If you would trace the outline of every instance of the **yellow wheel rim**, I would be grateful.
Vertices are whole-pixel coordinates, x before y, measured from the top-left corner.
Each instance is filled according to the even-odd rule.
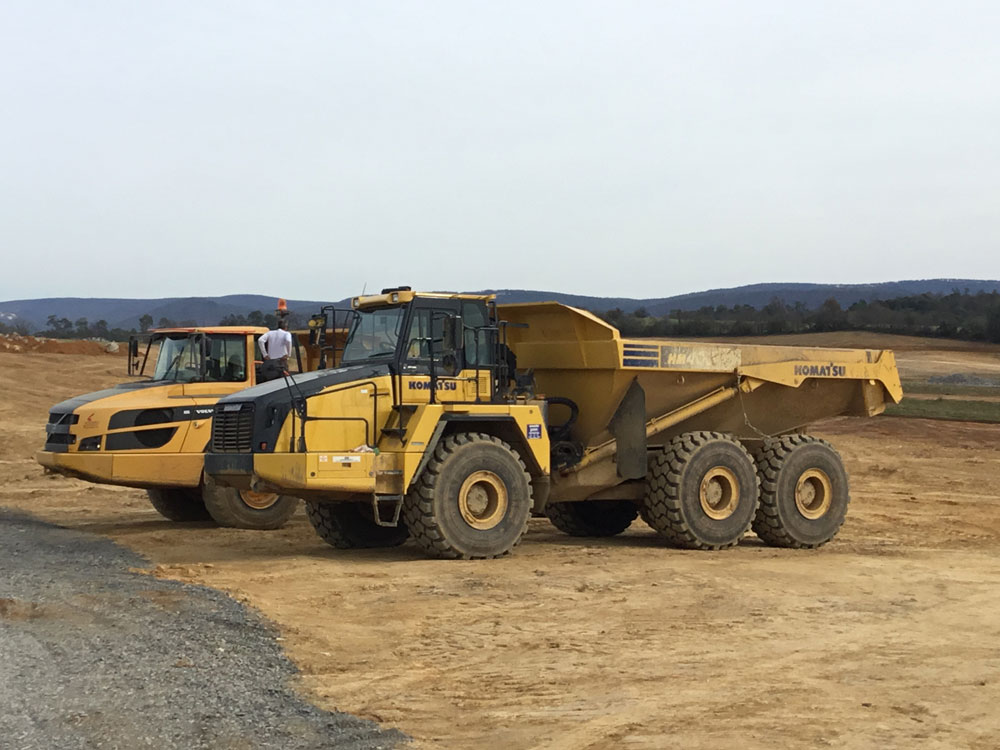
[[[483,470],[475,472],[467,477],[460,488],[458,500],[461,516],[471,527],[481,530],[488,530],[498,525],[506,514],[508,506],[508,495],[506,486],[500,478],[492,472]]]
[[[700,501],[703,511],[711,518],[717,520],[723,520],[730,517],[735,511],[739,503],[740,489],[740,483],[734,472],[724,466],[717,466],[708,471],[702,479],[700,487]]]
[[[279,500],[279,495],[275,493],[256,492],[248,490],[240,490],[239,495],[244,504],[253,509],[258,510],[265,510],[273,506]]]
[[[820,469],[814,468],[801,473],[795,488],[795,501],[798,511],[806,518],[812,520],[820,518],[829,510],[832,500],[832,484],[828,475]]]

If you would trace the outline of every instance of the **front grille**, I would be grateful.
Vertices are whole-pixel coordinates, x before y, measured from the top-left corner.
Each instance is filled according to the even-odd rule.
[[[78,423],[79,419],[79,415],[72,413],[68,413],[50,412],[48,422],[50,424],[55,424],[74,425]]]
[[[248,453],[252,451],[252,442],[254,422],[254,409],[252,403],[229,403],[217,405],[213,416],[212,451],[216,453]]]
[[[76,436],[68,433],[55,433],[47,436],[46,445],[73,445],[76,441]]]

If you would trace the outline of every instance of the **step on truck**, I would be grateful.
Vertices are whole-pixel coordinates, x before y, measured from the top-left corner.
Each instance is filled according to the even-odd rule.
[[[252,386],[269,377],[283,380],[285,376],[272,362],[262,361],[257,341],[269,329],[255,326],[166,327],[129,341],[128,375],[145,377],[66,400],[52,407],[46,427],[46,444],[35,458],[49,471],[97,483],[145,488],[152,506],[164,517],[177,522],[213,520],[221,526],[255,529],[274,529],[282,526],[298,507],[298,497],[277,492],[259,492],[220,486],[203,473],[203,459],[210,440],[213,409],[219,398]],[[318,326],[325,316],[313,316],[308,332],[294,332],[290,369],[311,370],[327,364],[323,360],[334,353],[335,334]]]
[[[489,558],[506,554],[520,541],[531,515],[546,515],[558,529],[575,536],[609,536],[622,532],[639,516],[673,547],[713,550],[734,546],[751,529],[769,546],[811,548],[830,541],[843,523],[848,505],[848,478],[839,454],[830,444],[803,431],[816,420],[839,415],[872,416],[903,397],[893,352],[622,338],[618,330],[589,313],[557,303],[497,305],[490,295],[420,294],[403,287],[353,299],[349,331],[338,368],[262,385],[219,400],[205,470],[217,485],[303,497],[311,523],[322,538],[338,548],[394,546],[411,537],[430,557]]]

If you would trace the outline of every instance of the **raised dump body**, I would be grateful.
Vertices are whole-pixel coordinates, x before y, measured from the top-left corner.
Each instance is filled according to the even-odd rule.
[[[403,287],[352,300],[352,319],[340,368],[295,377],[292,382],[267,384],[221,399],[216,408],[211,449],[205,460],[205,473],[229,487],[303,497],[316,532],[337,548],[398,545],[411,535],[429,555],[441,557],[492,557],[509,552],[523,536],[530,513],[547,515],[558,528],[576,535],[605,536],[624,531],[638,515],[674,546],[714,550],[736,544],[751,526],[766,543],[791,547],[814,547],[829,541],[842,523],[848,503],[847,476],[835,449],[798,431],[817,419],[845,414],[871,417],[902,395],[892,352],[715,344],[623,339],[615,328],[582,311],[554,303],[494,306],[491,295],[420,294]]]

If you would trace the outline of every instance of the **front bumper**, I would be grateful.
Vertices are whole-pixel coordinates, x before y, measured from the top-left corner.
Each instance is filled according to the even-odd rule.
[[[35,457],[39,464],[51,471],[91,482],[134,487],[156,487],[165,486],[196,487],[200,484],[204,453],[185,454],[130,453],[126,455],[100,452],[54,452],[42,450],[36,453]]]

